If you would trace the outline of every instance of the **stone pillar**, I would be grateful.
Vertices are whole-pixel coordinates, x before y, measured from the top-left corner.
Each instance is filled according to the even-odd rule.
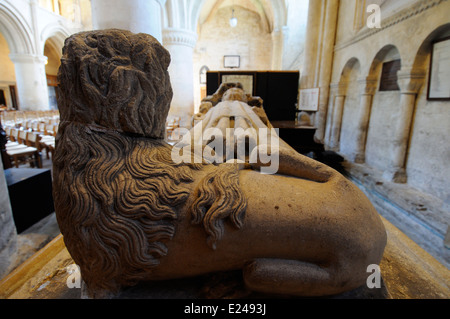
[[[166,0],[129,0],[125,1],[121,0],[92,0],[91,4],[93,28],[97,30],[102,29],[115,28],[128,30],[134,33],[146,33],[151,35],[156,38],[159,42],[162,42],[162,23],[161,16],[162,8]]]
[[[47,60],[47,57],[38,55],[28,54],[10,54],[9,56],[13,63],[14,63],[16,80],[19,102],[19,109],[24,111],[29,110],[37,111],[38,110],[50,110],[47,81],[45,70],[45,64]]]
[[[7,275],[11,261],[14,257],[17,250],[17,231],[14,222],[12,212],[7,185],[5,177],[5,171],[4,171],[2,162],[0,159],[0,279]]]
[[[345,96],[347,88],[347,84],[341,83],[337,84],[333,84],[329,86],[334,94],[331,94],[334,96],[334,100],[331,112],[332,112],[331,117],[330,132],[329,145],[330,149],[335,151],[339,151],[340,143],[339,145],[340,140],[340,136],[342,123],[343,112],[345,100]]]
[[[308,20],[307,24],[305,45],[304,62],[301,72],[301,88],[311,88],[315,86],[315,72],[317,60],[317,51],[319,34],[321,21],[321,17],[322,1],[314,0],[310,0],[308,10]]]
[[[319,100],[319,110],[314,116],[317,129],[315,137],[316,141],[321,143],[324,142],[327,114],[327,109],[329,98],[329,88],[331,77],[335,40],[336,35],[337,19],[339,8],[339,0],[310,0],[308,12],[308,21],[306,34],[304,64],[301,73],[301,79],[300,88],[304,89],[320,87]]]
[[[425,72],[421,70],[419,71],[414,71],[409,68],[403,68],[397,73],[398,81],[401,91],[401,96],[396,126],[394,128],[393,144],[390,159],[390,168],[384,173],[384,177],[389,180],[398,183],[406,183],[407,179],[406,172],[406,156],[411,130],[414,110],[416,102],[416,96],[423,84],[425,76]]]
[[[339,8],[339,0],[327,0],[326,3],[325,18],[325,22],[322,29],[323,32],[321,42],[322,42],[320,54],[320,61],[318,65],[319,70],[318,73],[318,86],[320,87],[319,96],[319,109],[315,118],[317,130],[315,135],[315,139],[323,144],[324,140],[326,123],[327,109],[329,97],[329,89],[331,78],[336,33],[337,23],[337,19]]]
[[[288,34],[288,30],[289,30],[287,26],[283,26],[281,29],[279,28],[274,29],[271,35],[272,37],[272,70],[282,70],[283,68],[283,58],[285,43]]]
[[[172,28],[165,28],[163,31],[163,41],[164,47],[171,53],[171,63],[169,67],[169,71],[173,92],[173,96],[169,116],[180,117],[180,126],[185,127],[190,127],[192,117],[194,113],[194,86],[193,55],[194,49],[197,39],[197,34],[186,29]]]
[[[358,81],[360,88],[360,103],[358,111],[357,127],[356,138],[356,146],[355,153],[352,160],[356,163],[365,163],[365,153],[367,137],[368,130],[373,97],[376,91],[377,79],[368,78]]]

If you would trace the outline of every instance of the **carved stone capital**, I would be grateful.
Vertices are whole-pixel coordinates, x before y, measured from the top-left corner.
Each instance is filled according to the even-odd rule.
[[[342,82],[335,83],[331,83],[330,86],[330,91],[332,95],[339,96],[345,96],[348,86],[348,82],[340,81]]]
[[[198,37],[196,33],[189,30],[184,29],[170,28],[165,28],[162,32],[163,40],[163,44],[166,45],[183,45],[188,46],[194,48],[196,44],[197,40]]]
[[[398,79],[398,83],[402,94],[417,94],[420,89],[424,83],[425,78],[425,74],[426,74],[424,70],[415,70],[411,68],[402,68],[397,74]]]
[[[376,78],[366,77],[368,78],[359,79],[358,82],[359,87],[359,91],[361,95],[373,95],[376,93],[377,87],[378,82]]]
[[[18,53],[12,54],[13,53],[9,54],[9,57],[13,63],[22,63],[45,64],[48,59],[46,56],[41,55],[25,54]]]

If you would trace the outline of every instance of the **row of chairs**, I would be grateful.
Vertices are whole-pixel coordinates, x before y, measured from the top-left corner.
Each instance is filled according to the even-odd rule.
[[[45,122],[39,121],[27,121],[24,126],[25,129],[28,130],[41,133],[42,135],[49,136],[56,136],[57,131],[59,125],[57,121],[53,120],[50,120]]]
[[[52,135],[47,135],[47,131],[35,131],[31,129],[10,127],[5,127],[5,132],[8,138],[8,141],[6,145],[6,152],[16,167],[24,163],[29,163],[31,167],[42,167],[41,153],[44,149],[48,160],[53,153],[55,148],[55,128],[53,127]]]
[[[59,110],[37,111],[12,111],[6,110],[8,111],[0,111],[0,119],[4,127],[5,126],[20,126],[24,127],[26,123],[32,121],[45,122],[53,120],[59,121]]]

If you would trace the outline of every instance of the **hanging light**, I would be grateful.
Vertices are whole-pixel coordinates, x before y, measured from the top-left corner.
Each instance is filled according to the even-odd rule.
[[[229,22],[231,27],[233,28],[237,26],[238,21],[236,17],[234,17],[234,8],[232,11],[232,17],[231,17]]]

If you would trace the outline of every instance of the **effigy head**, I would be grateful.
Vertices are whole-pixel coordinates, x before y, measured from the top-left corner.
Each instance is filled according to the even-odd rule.
[[[66,39],[58,75],[60,95],[71,98],[59,98],[58,105],[62,122],[68,120],[81,123],[99,125],[122,132],[136,134],[157,139],[164,138],[165,122],[173,94],[167,69],[170,63],[170,56],[167,50],[153,37],[147,34],[136,34],[123,30],[109,29],[111,30],[81,32]]]
[[[222,98],[222,101],[239,101],[247,103],[248,99],[248,98],[243,89],[237,88],[229,88],[224,94]]]

